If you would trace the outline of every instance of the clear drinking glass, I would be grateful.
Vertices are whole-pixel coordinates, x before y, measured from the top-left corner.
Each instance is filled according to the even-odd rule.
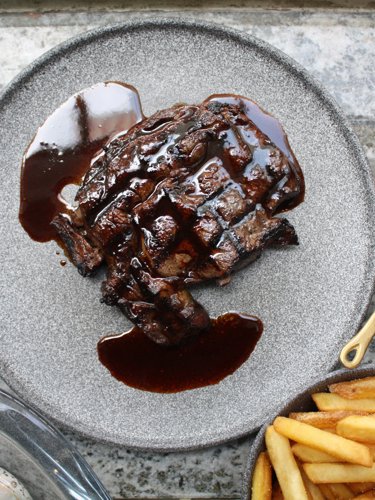
[[[34,500],[110,500],[110,497],[90,467],[59,431],[53,427],[35,411],[26,406],[22,401],[0,390],[0,466],[7,470],[21,481],[27,489]]]

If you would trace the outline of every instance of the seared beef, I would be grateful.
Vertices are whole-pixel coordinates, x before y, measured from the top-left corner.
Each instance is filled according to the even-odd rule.
[[[267,246],[297,244],[296,232],[286,219],[274,216],[279,212],[291,209],[302,201],[304,192],[303,175],[285,137],[276,121],[264,114],[271,122],[260,130],[252,120],[249,106],[256,106],[242,97],[222,97],[205,100],[201,105],[178,105],[154,114],[108,144],[89,169],[76,196],[78,206],[72,218],[60,214],[53,221],[69,256],[82,275],[90,275],[104,260],[108,266],[107,277],[102,286],[103,300],[110,305],[117,304],[125,314],[154,341],[163,344],[174,344],[207,328],[210,320],[204,308],[196,302],[187,289],[187,285],[214,278],[221,284],[228,282],[230,273],[238,266],[255,260]],[[277,146],[272,141],[272,126],[276,127],[282,140]]]

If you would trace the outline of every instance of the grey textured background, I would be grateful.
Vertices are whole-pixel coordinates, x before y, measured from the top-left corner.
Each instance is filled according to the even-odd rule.
[[[374,90],[374,15],[372,11],[363,11],[356,13],[344,11],[296,11],[280,12],[245,9],[241,8],[191,11],[183,11],[186,17],[210,20],[243,29],[271,42],[297,59],[325,84],[341,104],[352,121],[371,162],[374,158],[372,110]],[[228,496],[238,494],[242,466],[246,450],[246,440],[200,452],[171,454],[163,454],[132,452],[99,444],[70,435],[72,439],[94,467],[114,496],[159,496],[163,495],[208,496]],[[89,12],[78,12],[73,15],[69,12],[41,14],[36,12],[15,14],[7,12],[0,17],[1,61],[0,79],[3,84],[22,67],[48,48],[72,35],[97,25],[129,18],[140,15],[132,12],[107,12],[98,14],[94,9]],[[144,12],[143,17],[151,14]]]

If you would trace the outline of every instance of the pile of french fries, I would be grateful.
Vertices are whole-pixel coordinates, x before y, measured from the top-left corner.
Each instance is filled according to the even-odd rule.
[[[348,499],[363,500],[375,499],[375,376],[329,385],[329,392],[312,394],[312,398],[317,407],[317,411],[292,413],[287,417],[278,416],[268,428],[265,435],[266,451],[259,454],[253,473],[251,500],[344,500]]]

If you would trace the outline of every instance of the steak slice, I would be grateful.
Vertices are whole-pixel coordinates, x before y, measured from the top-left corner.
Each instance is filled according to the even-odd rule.
[[[155,342],[170,345],[206,329],[211,324],[207,313],[186,288],[191,284],[213,279],[222,284],[229,282],[231,271],[258,258],[263,250],[270,245],[297,245],[299,239],[288,220],[276,216],[279,212],[292,209],[303,200],[304,192],[303,174],[279,123],[246,98],[225,95],[211,97],[199,105],[178,105],[158,112],[134,126],[131,130],[110,142],[91,165],[76,195],[77,208],[72,219],[60,213],[53,222],[72,261],[83,275],[91,274],[103,261],[107,263],[107,277],[102,286],[103,301],[110,305],[117,304],[127,317],[137,325]]]

